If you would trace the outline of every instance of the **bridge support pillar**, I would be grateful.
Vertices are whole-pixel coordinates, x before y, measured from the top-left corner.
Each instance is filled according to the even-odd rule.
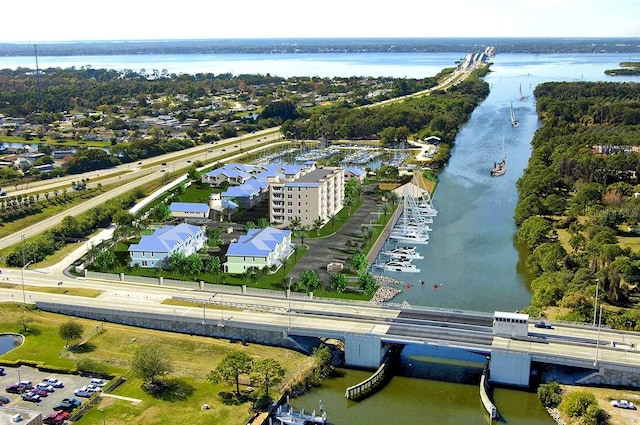
[[[529,386],[530,373],[531,367],[531,355],[524,353],[502,351],[493,349],[491,353],[490,366],[490,381],[496,383],[518,386]]]
[[[345,334],[345,364],[349,366],[365,368],[376,369],[380,366],[384,353],[380,339],[378,336],[367,334]]]

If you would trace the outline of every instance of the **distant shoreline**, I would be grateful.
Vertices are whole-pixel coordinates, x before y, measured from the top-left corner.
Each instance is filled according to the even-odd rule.
[[[640,53],[640,38],[479,38],[304,38],[300,39],[284,38],[244,39],[142,40],[100,41],[30,42],[0,43],[0,57],[15,56],[34,56],[34,45],[37,46],[38,55],[47,56],[116,55],[177,54],[254,54],[276,53],[280,54],[313,53],[323,54],[338,53],[378,53],[387,52],[400,53],[473,52],[490,45],[495,47],[496,53],[523,53],[538,54],[561,53]]]

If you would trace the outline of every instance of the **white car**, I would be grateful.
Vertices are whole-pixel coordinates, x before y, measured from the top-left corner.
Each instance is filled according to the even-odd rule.
[[[54,387],[55,388],[62,388],[64,387],[64,383],[58,379],[56,378],[48,378],[42,381],[45,382]]]
[[[611,402],[611,406],[625,409],[636,410],[636,407],[633,403],[626,400],[612,400]]]
[[[54,392],[55,390],[55,388],[47,382],[44,382],[43,380],[43,382],[36,384],[36,388],[47,391],[48,392]]]
[[[102,391],[101,390],[101,388],[97,386],[90,384],[88,384],[84,386],[80,389],[94,393]]]
[[[106,385],[106,381],[99,379],[95,378],[90,380],[90,385],[92,385],[98,387],[102,387]]]

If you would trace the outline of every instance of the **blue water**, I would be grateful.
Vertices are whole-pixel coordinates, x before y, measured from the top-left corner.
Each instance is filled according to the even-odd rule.
[[[22,336],[12,335],[0,335],[0,356],[10,351],[21,344],[22,340]]]

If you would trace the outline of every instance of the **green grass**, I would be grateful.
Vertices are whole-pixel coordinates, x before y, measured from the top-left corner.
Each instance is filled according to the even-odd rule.
[[[139,423],[165,425],[175,424],[177,411],[181,422],[197,425],[202,424],[238,425],[245,424],[249,414],[250,402],[238,405],[224,405],[218,393],[232,391],[233,387],[223,384],[212,384],[205,379],[207,375],[230,350],[241,350],[255,359],[270,358],[277,359],[287,371],[286,379],[294,378],[314,359],[290,350],[253,344],[243,345],[225,340],[157,331],[64,316],[39,311],[25,310],[19,305],[12,303],[0,303],[0,312],[3,318],[0,324],[0,332],[10,332],[23,333],[26,338],[24,344],[0,357],[0,364],[11,365],[18,361],[35,363],[52,368],[73,370],[77,360],[87,357],[104,365],[111,375],[126,377],[126,382],[114,390],[113,394],[142,400],[138,405],[127,401],[104,397],[96,408],[91,409],[77,423],[83,425],[102,425],[102,413],[97,409],[104,409],[106,422],[112,425]],[[175,382],[186,393],[183,399],[165,400],[153,397],[141,388],[142,382],[130,373],[129,364],[137,348],[151,342],[161,344],[175,368],[166,381]],[[76,320],[84,327],[85,350],[70,350],[65,348],[65,341],[58,336],[59,325],[69,320]],[[25,314],[29,319],[27,325],[30,331],[24,333],[22,321]],[[206,402],[212,409],[204,412],[199,407]]]

